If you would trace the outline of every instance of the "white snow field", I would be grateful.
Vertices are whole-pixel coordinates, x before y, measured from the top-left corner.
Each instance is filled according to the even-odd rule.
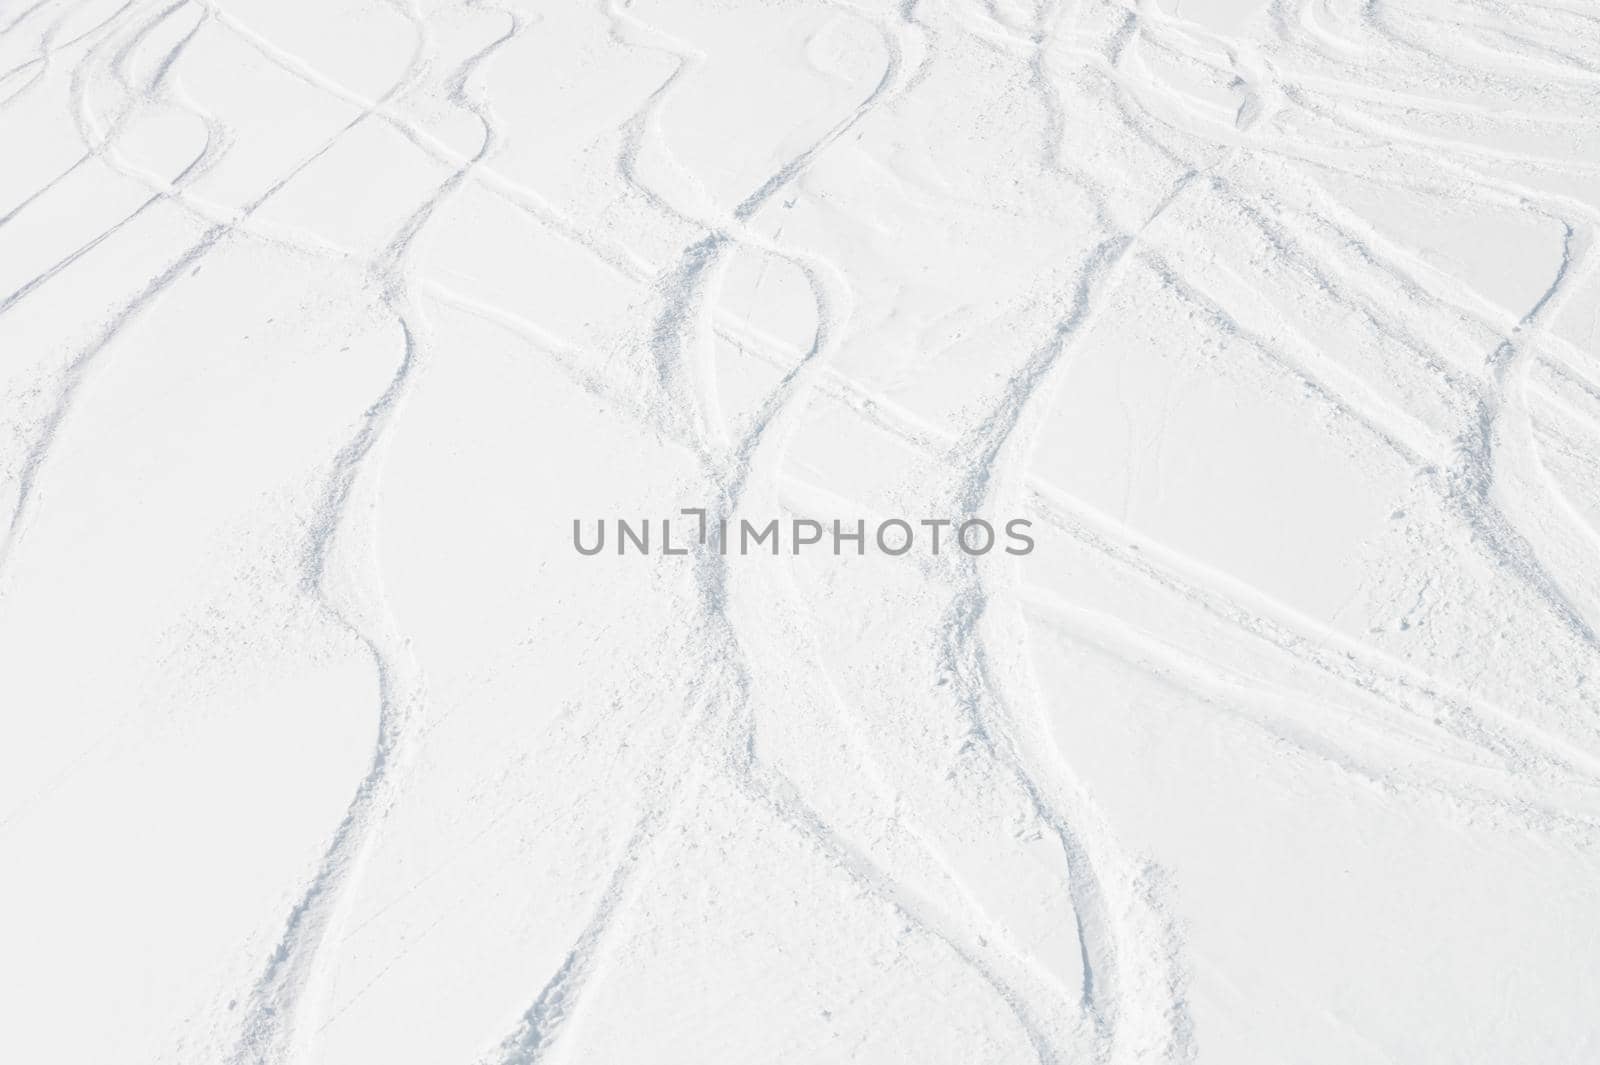
[[[1115,1065],[1595,1065],[1600,1038],[1600,3],[1582,0],[15,0],[0,3],[0,1053],[4,1065]]]

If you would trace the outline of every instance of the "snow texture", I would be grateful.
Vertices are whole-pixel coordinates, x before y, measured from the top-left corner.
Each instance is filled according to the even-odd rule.
[[[0,1062],[384,1065],[1592,1064],[1600,1056],[1600,9],[1592,0],[598,0],[14,0],[0,3]],[[576,552],[573,522],[651,524],[653,551]],[[1029,523],[1033,551],[968,553],[949,538],[973,520]],[[742,524],[778,520],[779,552],[724,550]],[[899,518],[916,530],[912,551],[879,550],[871,530]],[[825,531],[819,547],[792,549],[797,520]],[[825,535],[863,522],[864,550]],[[920,521],[951,521],[936,554]]]

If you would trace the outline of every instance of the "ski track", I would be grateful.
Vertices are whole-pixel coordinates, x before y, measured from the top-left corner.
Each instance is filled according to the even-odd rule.
[[[653,895],[702,805],[728,794],[840,882],[873,899],[979,986],[1039,1063],[1200,1060],[1180,878],[1120,836],[1077,752],[1060,743],[1046,679],[1011,657],[1039,638],[1086,646],[1364,788],[1425,805],[1462,830],[1488,821],[1591,856],[1600,761],[1596,721],[1560,705],[1535,715],[1503,686],[1480,687],[1458,667],[1366,640],[1105,510],[1037,464],[1066,380],[1134,286],[1154,286],[1229,344],[1219,376],[1251,388],[1293,387],[1373,469],[1405,471],[1470,557],[1586,672],[1600,665],[1600,588],[1584,565],[1600,545],[1593,509],[1548,463],[1547,447],[1571,459],[1600,426],[1595,353],[1557,328],[1565,312],[1594,291],[1600,203],[1552,177],[1600,178],[1600,160],[1493,145],[1431,128],[1485,117],[1533,134],[1564,125],[1600,139],[1600,20],[1574,6],[1540,8],[1571,40],[1514,21],[1514,5],[1273,0],[1224,29],[1158,0],[1043,0],[1036,5],[832,2],[805,6],[823,24],[861,31],[879,68],[853,100],[819,98],[761,168],[705,172],[677,126],[727,60],[672,6],[600,0],[585,48],[664,74],[613,115],[592,180],[634,221],[613,223],[518,172],[519,131],[486,89],[506,54],[570,23],[523,4],[376,4],[412,34],[406,65],[381,93],[278,40],[260,7],[213,0],[111,4],[38,0],[1,19],[0,121],[56,91],[82,151],[50,179],[0,207],[0,244],[96,166],[141,197],[132,210],[0,295],[0,325],[20,316],[162,210],[200,234],[123,293],[58,365],[36,368],[49,396],[0,457],[12,500],[0,546],[0,610],[38,545],[32,536],[88,394],[125,333],[211,258],[238,248],[362,270],[398,347],[391,375],[308,485],[296,594],[373,670],[372,748],[345,807],[280,893],[282,911],[263,919],[217,1046],[234,1065],[297,1065],[323,1059],[320,1042],[351,1003],[338,989],[343,951],[362,930],[370,870],[443,710],[390,598],[379,557],[387,455],[431,369],[449,356],[439,314],[473,317],[570,381],[629,428],[684,456],[709,524],[777,513],[829,489],[791,454],[827,416],[880,434],[926,471],[893,501],[958,519],[1016,512],[1186,619],[1191,642],[1044,585],[1005,557],[947,557],[932,566],[923,669],[950,678],[944,711],[993,783],[991,823],[1016,807],[1052,841],[1053,913],[1072,928],[1081,956],[1073,972],[1043,962],[1007,914],[1006,890],[970,877],[963,838],[935,822],[944,798],[916,793],[939,751],[905,754],[828,660],[825,619],[796,565],[744,566],[710,548],[689,564],[694,681],[604,860],[586,870],[576,935],[538,983],[500,989],[503,1028],[476,1034],[481,1065],[571,1062],[606,1028],[590,1006],[629,966],[618,954],[649,925]],[[1014,167],[1044,196],[1034,226],[1065,225],[1066,203],[1083,205],[1090,232],[1073,253],[1002,297],[1018,314],[993,356],[999,381],[941,420],[862,360],[901,291],[861,277],[819,225],[788,227],[782,212],[845,181],[852,159],[914,115],[945,70],[981,61],[1016,90]],[[434,268],[429,250],[450,210],[481,199],[610,277],[631,308],[609,352]],[[1334,196],[1317,195],[1345,180],[1559,226],[1560,252],[1534,299],[1508,306]],[[183,88],[186,64],[224,38],[346,119],[308,152],[290,153],[254,196],[231,203],[207,183],[246,134]],[[312,227],[265,221],[273,206],[355,131],[384,128],[445,175],[376,246],[350,247]],[[862,767],[862,809],[832,822],[839,797],[813,793],[763,737],[812,708],[832,722],[841,753]],[[799,280],[814,314],[808,341],[776,336],[720,299],[737,264],[754,260]],[[137,163],[130,142],[141,119],[176,109],[205,128],[199,155],[169,175]],[[1296,301],[1341,316],[1391,360],[1380,369],[1317,341]],[[742,420],[719,378],[718,343],[754,356],[771,378]],[[1135,180],[1078,157],[1087,121],[1109,123],[1113,146],[1148,169]],[[1210,263],[1189,232],[1228,224],[1258,260]],[[483,128],[479,150],[463,153],[435,123],[440,112],[469,116]],[[1284,300],[1240,299],[1261,262],[1276,270]],[[1238,96],[1233,111],[1161,72],[1178,68]],[[0,822],[8,831],[62,788],[64,774]],[[505,24],[468,51],[453,28]],[[862,831],[890,808],[892,848]],[[913,356],[936,374],[955,342]],[[193,18],[152,62],[147,42]],[[863,514],[883,503],[844,495]],[[914,195],[939,194],[923,172]]]

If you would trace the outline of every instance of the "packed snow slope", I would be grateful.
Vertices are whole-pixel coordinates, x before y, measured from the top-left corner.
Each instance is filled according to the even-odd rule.
[[[631,0],[10,0],[0,24],[0,1062],[223,1065],[972,1065],[1193,1062],[1221,1065],[1591,1065],[1600,1052],[1600,17],[1593,0]],[[855,550],[579,554],[572,521],[673,519],[686,507],[725,521],[1028,520],[1031,554]]]

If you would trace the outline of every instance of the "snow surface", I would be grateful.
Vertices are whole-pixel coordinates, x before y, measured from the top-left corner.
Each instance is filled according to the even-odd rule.
[[[399,1065],[1135,1062],[1586,1065],[1600,1058],[1600,11],[1592,0],[790,0],[722,4],[656,0],[12,0],[0,22],[0,1062]],[[1029,519],[1033,553],[578,555],[572,520],[669,518],[692,506],[729,520]]]

